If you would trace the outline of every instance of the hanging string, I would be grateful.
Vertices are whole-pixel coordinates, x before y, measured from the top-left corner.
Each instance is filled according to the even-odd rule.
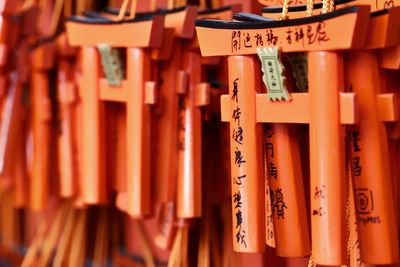
[[[307,17],[309,17],[313,15],[313,13],[314,1],[312,0],[307,0]]]
[[[21,267],[27,267],[32,266],[35,261],[37,253],[38,253],[41,245],[43,241],[45,234],[47,230],[47,222],[46,218],[42,218],[42,220],[38,228],[37,233],[34,239],[30,245],[21,265]]]
[[[335,1],[334,0],[330,0],[329,3],[329,12],[330,12],[334,11],[335,7]]]
[[[124,0],[120,9],[117,19],[118,21],[122,21],[124,18],[126,14],[127,8],[130,1],[131,0]]]
[[[284,0],[282,8],[281,20],[284,20],[288,18],[287,16],[289,4],[289,0]]]
[[[317,267],[317,266],[314,262],[314,261],[312,253],[311,254],[309,258],[309,261],[307,267]]]
[[[323,6],[322,13],[326,13],[331,12],[334,10],[334,0],[323,0]]]
[[[137,0],[132,0],[131,5],[130,11],[130,15],[129,17],[130,19],[134,19],[136,15],[137,5]]]
[[[351,230],[351,225],[350,227],[351,221],[351,212],[350,205],[351,197],[350,190],[352,190],[350,183],[351,176],[350,176],[352,165],[351,167],[350,154],[350,139],[347,137],[345,141],[346,143],[345,158],[345,162],[347,163],[345,175],[346,181],[345,185],[346,199],[346,212],[347,240],[347,262],[349,266],[350,264],[351,244],[350,234]],[[346,267],[346,265],[342,265],[342,267]]]
[[[126,13],[130,0],[124,0],[120,9],[117,20],[121,21],[122,20],[123,20],[126,14]],[[134,19],[136,15],[137,5],[137,0],[132,0],[130,8],[130,12],[129,17],[130,19]]]
[[[37,265],[39,267],[43,267],[48,266],[52,256],[52,253],[56,245],[61,229],[63,228],[65,219],[68,212],[69,205],[62,203],[58,208],[57,212],[56,217],[52,224],[47,237],[45,239],[42,245],[41,249],[41,253],[39,261]]]
[[[189,240],[189,230],[187,226],[180,226],[176,235],[174,243],[172,248],[171,253],[169,258],[168,267],[185,267],[189,266],[188,252]]]
[[[71,207],[65,223],[65,225],[61,235],[59,243],[55,252],[55,255],[53,263],[53,267],[60,267],[65,266],[65,262],[67,253],[68,246],[69,246],[72,238],[73,228],[75,224],[76,213],[75,209]]]
[[[330,0],[323,0],[322,3],[323,4],[322,9],[322,13],[326,13],[329,12],[329,6],[330,8],[329,1]]]
[[[183,233],[182,228],[179,228],[176,235],[172,249],[170,254],[168,263],[168,267],[179,267],[180,265],[181,254],[182,238]]]
[[[87,211],[88,210],[84,209],[79,211],[79,213],[75,228],[74,229],[75,233],[73,237],[73,240],[71,244],[71,249],[70,251],[68,260],[69,264],[68,266],[83,266],[84,259],[86,252],[86,227],[87,215]]]

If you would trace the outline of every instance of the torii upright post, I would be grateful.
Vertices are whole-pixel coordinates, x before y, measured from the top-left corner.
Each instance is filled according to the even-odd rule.
[[[51,129],[52,110],[50,98],[48,72],[53,67],[55,51],[55,44],[50,42],[40,45],[33,50],[32,55],[32,91],[33,113],[32,128],[33,126],[33,139],[34,149],[31,185],[31,205],[32,209],[41,211],[46,207],[50,192],[51,184],[51,179],[49,179],[51,167],[50,161],[51,153],[50,147]]]
[[[231,139],[232,191],[234,250],[244,252],[255,252],[264,250],[264,224],[263,197],[262,169],[260,161],[262,157],[259,144],[261,139],[257,123],[310,123],[310,140],[311,190],[316,193],[311,196],[312,238],[312,249],[314,261],[318,264],[327,265],[340,265],[346,262],[345,184],[346,180],[344,158],[344,124],[355,124],[354,94],[341,93],[343,86],[343,66],[341,50],[363,47],[367,29],[366,25],[369,18],[369,6],[356,6],[346,8],[327,14],[291,21],[275,21],[262,23],[213,21],[207,20],[196,22],[198,38],[203,56],[229,55],[229,77],[230,95],[222,96],[221,101],[222,120],[231,122],[231,131],[237,131],[242,126],[243,141],[240,145]],[[291,95],[292,100],[287,102],[270,102],[266,94],[258,94],[261,83],[258,59],[253,56],[257,48],[265,46],[280,46],[283,52],[308,52],[309,62],[309,93],[295,93]],[[302,31],[302,39],[293,40],[293,30]]]
[[[68,46],[66,33],[64,33],[57,38],[57,55],[59,56],[58,69],[57,96],[58,102],[60,103],[59,107],[60,127],[61,130],[58,136],[58,163],[60,175],[60,196],[67,198],[78,197],[78,186],[77,181],[81,174],[78,162],[81,150],[79,145],[79,112],[77,84],[75,82],[74,64],[70,62],[77,57],[77,49]]]
[[[197,6],[187,6],[184,8],[177,8],[169,10],[165,15],[165,30],[163,43],[161,48],[154,49],[152,52],[153,59],[157,59],[159,64],[159,75],[158,79],[163,81],[159,85],[158,97],[160,100],[156,106],[156,119],[157,135],[155,140],[157,153],[155,158],[157,167],[155,171],[155,177],[157,185],[157,197],[160,202],[160,208],[157,220],[158,227],[155,241],[158,246],[164,249],[171,247],[174,238],[177,203],[176,197],[178,193],[177,186],[177,173],[180,162],[178,155],[178,124],[179,102],[180,95],[185,94],[184,87],[187,80],[187,76],[182,70],[183,43],[194,37],[194,21],[196,17],[197,10]]]
[[[399,36],[392,33],[398,32],[400,27],[400,7],[395,7],[371,15],[368,27],[365,49],[348,52],[345,57],[346,83],[345,87],[357,94],[360,118],[358,124],[349,128],[349,135],[351,150],[351,159],[353,188],[356,205],[357,225],[361,257],[362,262],[370,264],[392,264],[398,262],[399,256],[399,250],[398,235],[392,233],[398,230],[393,190],[394,180],[391,173],[389,150],[385,122],[397,120],[394,94],[382,94],[381,85],[381,79],[378,66],[378,58],[375,50],[399,44]],[[379,243],[375,241],[378,235],[382,239]]]

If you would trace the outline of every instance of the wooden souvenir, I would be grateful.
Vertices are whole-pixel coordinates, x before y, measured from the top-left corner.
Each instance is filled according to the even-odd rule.
[[[392,31],[398,31],[400,24],[398,13],[400,9],[396,7],[382,12],[372,13],[368,28],[366,43],[367,50],[352,51],[347,53],[344,61],[345,65],[346,81],[345,86],[351,91],[356,93],[358,101],[359,123],[349,128],[350,150],[354,193],[361,258],[362,262],[370,264],[390,264],[398,262],[399,244],[398,236],[392,233],[398,229],[393,190],[393,182],[390,165],[387,134],[384,122],[391,122],[397,119],[397,115],[394,94],[382,94],[380,73],[376,53],[373,49],[383,48],[398,43],[398,36],[392,36]],[[380,239],[379,246],[374,241],[378,235]]]
[[[67,23],[67,35],[72,46],[82,46],[82,79],[81,83],[82,93],[83,133],[84,142],[83,153],[83,176],[86,181],[82,186],[84,201],[93,204],[101,202],[106,199],[106,191],[104,143],[104,101],[126,103],[127,155],[127,198],[128,202],[127,211],[132,217],[142,217],[151,213],[150,196],[150,120],[151,116],[149,104],[155,103],[155,84],[150,81],[150,54],[147,48],[161,46],[164,18],[158,15],[125,20],[123,22],[83,17],[71,17]],[[110,85],[107,79],[101,78],[99,56],[95,46],[100,44],[105,44],[111,47],[126,49],[126,78],[120,81],[120,85]]]
[[[159,134],[156,138],[156,164],[157,168],[155,171],[157,183],[157,195],[161,204],[158,216],[158,222],[159,230],[156,236],[155,241],[160,248],[167,248],[171,247],[175,231],[175,221],[179,196],[178,179],[178,167],[185,158],[180,159],[178,155],[179,107],[180,100],[180,95],[185,92],[188,81],[188,77],[186,72],[182,71],[183,51],[183,44],[188,39],[193,38],[194,30],[194,21],[197,7],[191,6],[184,8],[179,8],[165,11],[166,21],[166,29],[162,46],[152,51],[152,57],[161,60],[159,69],[160,73],[158,79],[163,81],[159,86],[158,96],[160,100],[156,108],[156,129]]]
[[[311,204],[313,257],[316,263],[324,265],[339,265],[345,263],[346,232],[344,208],[345,204],[344,131],[343,124],[352,124],[357,121],[354,106],[354,94],[339,92],[343,87],[343,66],[341,50],[359,48],[363,47],[367,30],[366,25],[369,15],[369,8],[364,6],[355,6],[308,18],[285,21],[255,22],[196,21],[196,28],[203,56],[229,55],[230,94],[221,98],[222,121],[231,121],[231,132],[241,127],[246,137],[240,146],[231,140],[232,179],[234,235],[234,247],[236,251],[262,251],[264,247],[264,223],[259,218],[264,216],[262,200],[263,196],[262,175],[260,137],[261,132],[258,123],[264,122],[295,123],[310,123],[310,133],[311,186],[312,190]],[[250,54],[255,54],[257,47],[279,46],[283,52],[308,52],[309,93],[291,93],[291,101],[283,102],[269,102],[267,95],[258,93],[260,80],[258,61]],[[295,29],[304,33],[303,39],[297,41],[287,36]],[[342,22],[346,27],[338,27]]]
[[[266,225],[266,241],[272,239],[271,234],[274,236],[274,245],[277,255],[283,257],[302,257],[311,255],[306,206],[303,181],[302,168],[300,158],[300,149],[297,136],[297,130],[294,126],[283,124],[272,124],[265,126],[264,135],[264,168],[266,188],[266,212],[267,216]],[[234,19],[238,21],[266,21],[265,18],[246,13],[235,14]],[[273,224],[273,229],[270,229],[270,222],[272,218]],[[286,82],[287,87],[293,87],[294,86]],[[283,193],[283,191],[286,199],[282,200]]]

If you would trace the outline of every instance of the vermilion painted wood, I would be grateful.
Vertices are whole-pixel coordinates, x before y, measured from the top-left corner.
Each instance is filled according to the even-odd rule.
[[[74,66],[71,62],[77,55],[77,50],[70,47],[67,43],[66,34],[62,34],[57,40],[58,64],[58,83],[57,94],[60,105],[59,113],[61,130],[58,136],[58,160],[60,180],[60,196],[68,198],[76,197],[79,192],[78,182],[81,174],[80,169],[79,158],[80,148],[77,141],[80,136],[76,135],[76,128],[79,127],[77,118],[79,115],[78,111],[79,97],[76,81],[75,83]]]
[[[339,265],[346,263],[346,233],[347,229],[346,224],[345,209],[346,199],[345,186],[346,182],[345,167],[344,128],[341,124],[339,112],[339,93],[344,85],[342,54],[335,52],[327,52],[309,52],[308,57],[310,108],[310,161],[311,165],[310,172],[311,178],[310,189],[311,203],[312,247],[313,257],[316,263],[324,265]]]
[[[51,69],[53,65],[55,46],[50,43],[38,47],[33,50],[31,59],[32,67],[32,72],[31,76],[33,112],[32,122],[33,134],[33,165],[31,181],[30,203],[33,210],[41,211],[46,208],[50,192],[50,155],[51,122],[52,116],[52,111],[49,93],[49,81],[47,71]]]
[[[161,40],[162,28],[164,24],[164,17],[155,15],[153,20],[149,20],[138,22],[132,22],[108,24],[96,24],[82,23],[71,21],[66,21],[66,26],[68,34],[68,40],[72,46],[94,46],[101,43],[105,43],[115,47],[159,47],[161,44]],[[140,37],[136,35],[131,34],[132,32],[137,33],[141,32]]]
[[[323,45],[302,47],[300,51],[309,52],[309,94],[292,94],[292,101],[286,102],[268,103],[266,95],[255,94],[256,85],[246,79],[242,82],[252,90],[253,97],[257,99],[257,105],[250,98],[246,99],[250,106],[246,111],[251,111],[256,118],[245,118],[245,122],[251,121],[254,125],[258,122],[283,122],[310,123],[311,192],[317,192],[317,196],[312,195],[311,203],[312,215],[312,239],[314,260],[317,264],[330,265],[339,265],[345,263],[346,229],[344,208],[345,200],[344,188],[346,179],[344,169],[344,135],[343,123],[354,124],[357,118],[354,103],[354,96],[339,92],[343,89],[343,66],[340,53],[334,50],[362,47],[366,36],[366,24],[369,19],[369,11],[367,7],[358,7],[352,12],[324,20],[326,32],[330,36],[331,31],[329,24],[334,22],[336,28],[339,22],[344,23],[349,31],[341,34],[339,38],[335,40],[331,38]],[[218,55],[230,55],[238,61],[231,61],[230,78],[231,88],[236,76],[241,78],[244,76],[238,76],[236,69],[242,66],[241,60],[251,60],[240,55],[246,54],[254,54],[257,45],[253,39],[251,48],[243,46],[239,49],[232,49],[232,32],[240,30],[231,25],[229,29],[221,24],[220,28],[215,23],[213,28],[199,22],[197,29],[200,45],[203,55],[207,56]],[[282,29],[289,30],[284,22],[275,22],[279,26],[271,28],[278,37],[277,44],[282,47],[283,52],[296,51],[301,48],[286,41],[279,33]],[[231,121],[231,126],[236,123],[232,117],[233,108],[226,95],[221,100],[221,114],[223,120]],[[240,29],[244,34],[248,33],[252,35],[256,34],[259,30],[250,29]],[[346,106],[349,116],[346,118],[341,110]],[[254,227],[246,233],[256,236]],[[252,68],[248,68],[242,73],[253,73]],[[254,188],[247,187],[245,191],[248,195]],[[298,21],[302,25],[307,24],[306,20]],[[232,178],[237,177],[238,173],[232,172]],[[230,147],[233,156],[236,147]],[[247,251],[242,246],[239,251]],[[258,46],[269,46],[265,43]],[[302,108],[293,108],[297,105]],[[296,115],[303,110],[300,116]],[[253,165],[255,160],[250,160]],[[273,117],[280,115],[278,119]]]
[[[345,56],[347,80],[347,87],[351,87],[358,96],[360,117],[359,124],[351,129],[352,154],[354,193],[356,204],[361,257],[363,262],[371,264],[391,264],[398,262],[399,244],[398,236],[392,233],[397,230],[396,214],[392,190],[393,181],[390,171],[388,142],[385,125],[380,121],[376,99],[381,90],[377,60],[374,51],[353,51]],[[377,237],[382,241],[378,245],[374,241]]]
[[[391,33],[398,31],[397,27],[399,26],[398,15],[399,9],[396,7],[382,14],[372,16],[369,22],[369,29],[366,41],[366,48],[370,49],[373,48],[382,48],[392,46],[398,42],[398,36]],[[375,109],[379,123],[397,120],[397,113],[395,110],[394,96],[389,94],[377,94],[377,96],[374,100],[375,105]],[[393,257],[388,256],[384,256],[379,252],[378,252],[382,257],[375,257],[375,263],[393,262]],[[370,244],[371,240],[364,243],[368,248],[361,246],[364,251],[376,251],[378,248],[370,248]],[[381,157],[378,154],[365,152],[371,158],[373,154],[376,158],[373,159],[380,161]],[[394,240],[388,240],[386,243],[389,247],[394,246],[398,243]],[[349,67],[348,74],[349,77],[353,77],[352,70],[355,68]],[[363,261],[368,262],[373,257],[368,257],[368,259],[361,257]],[[382,176],[390,180],[390,175],[376,175],[380,177]],[[362,176],[369,176],[365,173],[373,173],[373,171],[366,171]],[[358,95],[366,94],[364,89],[362,92],[357,92]],[[369,118],[372,116],[364,114],[363,118]],[[373,110],[368,106],[365,112]],[[367,239],[367,237],[360,237],[361,241]],[[377,167],[375,169],[379,172],[383,171]],[[385,205],[385,210],[389,210],[388,205]],[[366,127],[370,133],[371,127]],[[387,153],[384,153],[384,158],[387,158]],[[360,236],[366,235],[361,231]],[[368,64],[373,68],[374,68],[374,64]],[[384,168],[387,173],[389,168]],[[371,166],[367,164],[367,170]],[[382,199],[382,197],[378,197],[378,201]],[[389,162],[384,160],[385,164]],[[360,110],[362,110],[362,106],[360,106]],[[369,149],[372,146],[368,145]],[[362,217],[364,215],[358,215]],[[395,249],[391,251],[397,251]]]
[[[280,123],[269,125],[264,131],[264,165],[266,193],[265,195],[266,231],[266,244],[276,248],[276,255],[284,257],[302,257],[310,255],[310,248],[309,231],[303,182],[302,170],[298,140],[295,127],[285,124]],[[288,79],[285,85],[293,92],[293,83]],[[260,100],[268,101],[265,95]]]
[[[99,62],[99,56],[96,48],[88,46],[82,48],[80,52],[82,61],[82,74],[80,83],[82,110],[82,166],[82,178],[80,182],[82,201],[88,204],[93,204],[104,203],[107,199],[106,187],[104,145],[105,145],[104,134],[104,104],[99,101],[99,96],[100,92],[98,80],[100,75]]]
[[[292,26],[286,26],[284,22],[272,21],[266,27],[271,29],[270,36],[271,40],[267,41],[265,37],[263,42],[259,42],[255,37],[258,33],[267,36],[260,25],[259,29],[250,27],[246,29],[235,29],[235,25],[221,24],[221,28],[213,27],[204,27],[197,23],[196,29],[199,41],[201,44],[200,48],[203,56],[234,55],[238,55],[255,54],[258,47],[265,47],[273,45],[280,46],[283,52],[319,51],[324,50],[332,50],[355,49],[364,47],[364,42],[367,31],[365,26],[361,25],[362,21],[366,21],[369,14],[369,8],[366,6],[358,6],[356,7],[348,7],[345,13],[339,16],[331,16],[324,20],[324,31],[329,37],[327,41],[308,42],[308,39],[303,41],[295,42],[288,41],[287,32],[298,23],[298,26],[317,28],[319,23],[309,19],[311,23],[307,23],[307,18],[305,18],[291,21]],[[240,30],[245,34],[251,36],[250,41],[244,45],[244,37],[241,41],[241,45],[233,48],[233,37],[234,31]],[[340,29],[339,24],[348,26]],[[308,30],[304,28],[303,33]]]
[[[93,94],[90,100],[85,101],[91,101],[92,109],[96,109],[97,113],[90,113],[97,121],[94,128],[98,130],[98,140],[92,143],[91,147],[85,150],[96,156],[96,165],[100,168],[104,168],[104,149],[105,143],[103,138],[104,134],[103,122],[99,108],[103,106],[105,101],[109,101],[126,103],[126,180],[126,195],[122,190],[117,200],[118,204],[122,209],[126,209],[127,213],[134,217],[142,217],[147,215],[151,212],[150,185],[150,124],[151,114],[149,105],[154,99],[154,86],[148,83],[151,77],[150,60],[150,51],[145,48],[161,46],[164,17],[154,15],[153,19],[128,22],[105,24],[93,24],[72,20],[67,23],[67,31],[70,42],[74,45],[83,46],[82,51],[88,51],[87,60],[87,68],[85,68],[85,60],[82,61],[83,68],[82,79],[89,81],[88,74],[92,76],[91,83],[93,87],[89,94]],[[99,64],[97,52],[93,46],[100,43],[106,43],[112,46],[126,49],[126,78],[122,81],[121,86],[109,86],[106,80],[102,78],[98,70]],[[92,174],[92,178],[102,182],[95,190],[98,194],[105,191],[105,168]],[[86,37],[90,32],[98,32],[96,39]],[[126,31],[141,34],[131,39],[132,34],[124,34]],[[90,62],[95,71],[89,69],[89,55],[95,59]],[[83,98],[86,99],[86,87],[82,86],[85,90]],[[83,102],[83,109],[87,108]],[[122,39],[118,36],[128,37]]]
[[[157,152],[155,156],[157,169],[155,170],[157,185],[157,197],[161,203],[158,216],[157,221],[159,227],[155,239],[156,244],[163,249],[170,248],[174,239],[176,228],[174,224],[180,205],[179,191],[178,184],[181,177],[178,177],[179,167],[188,159],[179,157],[179,141],[178,137],[179,127],[179,105],[182,94],[186,93],[188,82],[188,77],[183,70],[183,56],[184,42],[193,37],[194,31],[194,22],[197,12],[197,7],[189,6],[179,12],[166,15],[166,28],[162,47],[152,51],[154,56],[160,60],[166,59],[166,61],[159,61],[160,65],[160,74],[157,78],[163,81],[159,87],[159,101],[157,105],[155,125],[158,134],[155,139]],[[190,203],[189,199],[184,199],[185,202]]]
[[[129,160],[127,166],[127,174],[128,180],[127,184],[128,200],[128,212],[131,216],[140,217],[149,214],[151,210],[150,199],[150,119],[150,106],[144,104],[144,91],[145,81],[150,80],[150,57],[149,52],[138,48],[127,48],[127,80],[128,84],[127,113],[127,159]]]
[[[272,214],[275,245],[277,255],[283,257],[302,257],[310,255],[310,245],[305,198],[303,182],[302,169],[300,158],[300,153],[296,128],[293,126],[285,124],[274,124],[264,133],[265,143],[264,148],[265,152],[264,156],[266,161],[265,171],[269,186],[269,200],[272,206]],[[282,196],[282,200],[277,199],[280,193]]]
[[[265,248],[264,193],[264,184],[262,164],[262,126],[256,123],[256,92],[260,92],[260,75],[258,70],[260,66],[256,57],[252,56],[232,56],[228,58],[229,74],[229,83],[230,101],[229,106],[223,106],[220,108],[227,109],[231,116],[240,111],[240,120],[235,120],[232,116],[230,126],[230,134],[238,130],[238,127],[242,127],[244,138],[241,146],[231,138],[231,157],[232,199],[233,245],[235,251],[246,252],[262,252]],[[237,95],[237,102],[232,100],[233,92],[235,89],[234,81],[239,81]],[[200,38],[200,47],[203,41]]]
[[[179,105],[179,110],[178,135],[179,141],[178,154],[179,162],[178,167],[177,200],[177,217],[186,219],[200,217],[202,213],[201,204],[201,191],[202,186],[201,179],[202,175],[201,166],[201,145],[202,119],[200,107],[204,104],[198,102],[200,94],[198,85],[199,86],[201,82],[201,57],[199,53],[190,50],[183,53],[183,70],[188,74],[189,80],[187,90]]]

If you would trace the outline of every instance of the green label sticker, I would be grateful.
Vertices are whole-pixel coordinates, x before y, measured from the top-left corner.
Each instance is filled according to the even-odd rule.
[[[296,79],[296,85],[299,91],[302,92],[308,92],[308,61],[307,54],[305,53],[290,53],[292,54],[288,54],[287,58],[291,66],[294,78]]]
[[[97,48],[101,56],[103,72],[110,86],[120,86],[123,78],[123,72],[122,63],[117,49],[111,47],[110,45],[106,44],[99,44],[98,43]]]
[[[280,51],[278,47],[267,47],[265,48],[257,48],[257,53],[261,61],[262,65],[263,79],[264,83],[267,88],[267,92],[268,96],[271,101],[288,101],[292,99],[286,87],[286,78],[284,75],[284,67],[280,59]]]

